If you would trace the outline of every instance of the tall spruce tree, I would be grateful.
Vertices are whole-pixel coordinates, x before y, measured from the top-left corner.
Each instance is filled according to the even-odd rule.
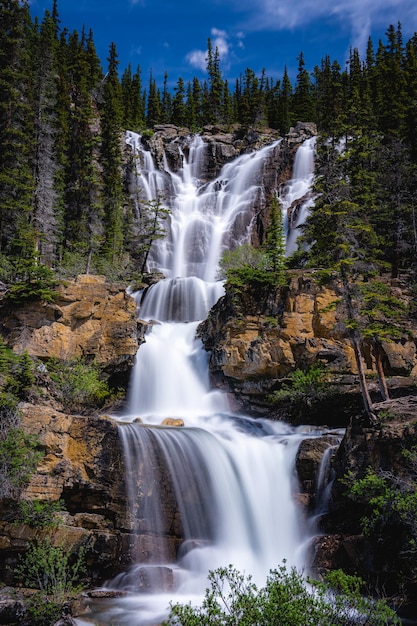
[[[308,263],[313,267],[329,268],[339,279],[346,318],[345,328],[353,349],[359,377],[359,383],[366,413],[372,422],[374,417],[373,408],[366,381],[363,362],[360,326],[359,322],[360,312],[357,302],[357,291],[364,276],[372,275],[377,268],[378,242],[367,208],[372,212],[374,199],[369,187],[362,189],[362,185],[370,184],[363,170],[366,161],[370,158],[363,145],[360,132],[343,151],[323,136],[318,143],[318,175],[315,187],[317,198],[300,240],[300,245],[306,245],[308,249]],[[333,242],[329,249],[329,241]]]
[[[58,88],[58,49],[59,45],[56,26],[57,14],[53,17],[50,13],[46,12],[37,36],[37,46],[33,56],[35,81],[34,96],[34,118],[35,132],[34,155],[34,179],[35,183],[33,215],[33,220],[35,232],[35,248],[40,260],[44,263],[50,265],[56,261],[63,230],[62,199],[59,195],[59,187],[56,180],[59,164],[56,148],[57,137],[59,130],[57,114]]]
[[[108,260],[113,264],[120,260],[123,250],[124,235],[123,218],[123,190],[121,166],[122,162],[121,140],[123,125],[122,91],[118,76],[118,57],[115,44],[111,43],[108,61],[108,68],[103,88],[103,101],[101,113],[102,131],[101,161],[103,173],[103,182],[105,237],[103,250]]]
[[[313,121],[315,118],[314,102],[312,92],[313,87],[309,72],[306,70],[304,56],[301,51],[298,60],[298,71],[294,90],[292,107],[293,109],[293,121]]]
[[[29,35],[31,26],[27,2],[18,0],[0,0],[0,13],[2,17],[0,23],[0,252],[26,258],[34,257],[35,239],[33,219],[33,204],[34,184],[32,164],[33,160],[33,96],[31,87],[33,82],[28,46]]]

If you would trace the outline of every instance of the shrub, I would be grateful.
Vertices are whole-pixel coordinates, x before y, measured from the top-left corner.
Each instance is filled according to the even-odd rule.
[[[321,363],[316,363],[305,370],[297,369],[289,374],[288,378],[291,380],[290,384],[284,383],[281,389],[276,391],[268,397],[270,402],[276,404],[286,400],[292,403],[300,403],[309,405],[327,396],[331,393],[329,386],[329,376],[324,367]]]
[[[20,562],[15,571],[16,578],[25,585],[39,591],[28,600],[28,610],[35,625],[43,626],[55,623],[60,615],[62,605],[81,589],[80,581],[85,572],[85,557],[86,549],[83,545],[75,552],[65,544],[54,546],[50,539],[46,538],[42,541],[35,541],[31,543],[25,555],[21,557]]]
[[[346,575],[339,570],[331,573],[324,582],[304,578],[295,568],[287,569],[285,563],[277,569],[271,570],[264,588],[258,589],[249,576],[241,574],[231,566],[221,568],[209,573],[210,586],[207,590],[201,606],[194,607],[189,604],[184,605],[178,604],[172,605],[167,624],[171,626],[208,626],[214,624],[218,626],[252,626],[256,625],[269,626],[357,626],[380,626],[388,624],[401,624],[393,610],[388,607],[385,601],[364,597],[361,593],[361,583],[360,579]]]
[[[378,546],[377,552],[386,560],[384,567],[395,572],[398,577],[416,581],[417,577],[416,559],[417,555],[417,449],[403,451],[405,466],[403,473],[399,475],[391,471],[380,470],[376,472],[370,468],[361,479],[351,473],[347,474],[343,481],[348,488],[347,496],[359,506],[361,529],[370,542]]]
[[[21,305],[34,300],[41,300],[47,302],[53,302],[57,294],[55,288],[57,284],[53,270],[41,263],[37,263],[34,259],[20,259],[15,263],[14,272],[14,282],[10,285],[5,297],[6,301],[11,302],[16,305]]]
[[[1,432],[0,443],[0,497],[8,497],[17,498],[21,492],[23,488],[27,486],[31,477],[43,455],[40,449],[39,439],[35,436],[26,434],[18,427],[13,425]]]
[[[51,377],[56,384],[60,394],[60,398],[67,411],[77,412],[81,413],[102,406],[107,399],[112,395],[107,382],[100,378],[100,368],[94,364],[88,364],[79,358],[66,361],[53,360],[48,363],[48,370]]]
[[[24,499],[19,501],[19,512],[15,521],[25,524],[34,528],[48,528],[56,526],[58,524],[56,514],[65,509],[64,501],[26,500]]]

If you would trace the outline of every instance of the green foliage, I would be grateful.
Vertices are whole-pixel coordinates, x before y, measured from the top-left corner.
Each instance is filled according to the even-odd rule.
[[[43,626],[55,623],[59,618],[62,605],[67,601],[81,588],[80,582],[85,572],[85,557],[86,549],[83,545],[75,552],[69,547],[63,544],[55,546],[47,536],[44,540],[34,541],[23,556],[15,572],[16,578],[26,586],[37,589],[37,593],[28,600],[28,610],[36,626]]]
[[[12,425],[5,429],[0,429],[0,497],[9,497],[16,498],[27,485],[31,477],[43,455],[40,449],[39,441],[37,437],[24,433],[22,429]]]
[[[225,250],[219,263],[221,275],[226,278],[226,285],[234,290],[235,293],[240,293],[249,287],[252,291],[269,289],[277,285],[277,278],[272,270],[269,256],[265,251],[255,248],[249,244],[244,244],[232,250]]]
[[[82,413],[102,406],[106,400],[110,398],[111,392],[106,381],[102,379],[100,369],[97,365],[85,363],[81,358],[64,361],[53,360],[49,362],[48,367],[49,374],[57,386],[61,400],[67,410],[74,412]]]
[[[379,280],[373,280],[360,284],[361,310],[361,322],[363,326],[362,335],[365,338],[377,338],[379,341],[399,339],[404,332],[406,316],[408,312],[408,305],[393,294],[390,285]]]
[[[400,624],[393,611],[382,601],[377,601],[362,595],[360,579],[346,575],[339,571],[332,572],[323,583],[303,577],[295,568],[287,569],[285,563],[277,569],[270,572],[265,587],[258,589],[249,576],[244,576],[231,566],[220,568],[209,573],[210,586],[207,590],[201,606],[194,607],[190,604],[182,605],[178,604],[171,606],[170,616],[166,624],[170,626],[203,626],[211,624],[230,626],[238,624],[242,626],[251,626],[258,624],[264,626],[317,626],[352,626],[356,625],[381,626],[388,624]]]
[[[302,403],[310,406],[314,402],[322,399],[331,393],[329,386],[329,375],[322,363],[315,363],[305,370],[297,369],[289,374],[288,378],[292,381],[290,384],[284,383],[281,388],[269,396],[269,401],[275,404],[285,401],[289,401],[292,403]]]
[[[20,259],[14,263],[14,282],[10,285],[6,295],[6,300],[16,305],[20,305],[37,300],[41,300],[47,302],[53,302],[57,294],[55,289],[57,282],[53,271],[48,267],[42,263],[38,263],[33,259]]]
[[[31,500],[23,499],[19,501],[19,511],[16,517],[15,521],[32,527],[33,528],[50,528],[56,526],[58,523],[56,514],[66,509],[63,501]]]
[[[403,452],[405,469],[401,474],[381,470],[377,473],[369,468],[363,477],[359,479],[351,473],[346,475],[343,482],[348,488],[348,497],[360,506],[361,515],[360,520],[362,531],[374,543],[386,546],[385,554],[390,562],[389,567],[394,569],[398,577],[404,576],[415,581],[417,577],[417,569],[415,565],[417,554],[417,447]]]
[[[4,343],[3,339],[0,336],[0,396],[2,399],[0,403],[0,407],[8,403],[14,404],[20,399],[25,399],[35,382],[34,365],[33,360],[26,351],[19,355],[14,354]]]
[[[139,218],[136,227],[136,233],[134,238],[135,246],[135,256],[139,262],[139,269],[141,274],[145,273],[148,257],[154,242],[164,237],[166,233],[166,223],[171,213],[170,209],[164,204],[164,198],[161,194],[155,198],[145,202],[138,199],[139,211]]]
[[[282,278],[284,270],[286,266],[286,260],[285,255],[286,251],[285,246],[285,236],[282,212],[280,208],[276,194],[275,193],[271,204],[270,223],[267,232],[266,241],[264,247],[265,252],[270,262],[272,271],[275,275],[278,281]]]

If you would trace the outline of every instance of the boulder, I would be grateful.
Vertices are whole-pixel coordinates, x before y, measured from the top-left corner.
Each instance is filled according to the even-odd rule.
[[[1,331],[7,342],[17,354],[26,350],[31,356],[44,360],[55,358],[65,360],[77,357],[93,360],[110,374],[116,383],[127,381],[139,344],[135,302],[122,285],[107,282],[104,276],[81,275],[76,280],[67,282],[57,287],[58,295],[53,304],[49,303],[36,302],[17,308],[8,309],[3,312]]]

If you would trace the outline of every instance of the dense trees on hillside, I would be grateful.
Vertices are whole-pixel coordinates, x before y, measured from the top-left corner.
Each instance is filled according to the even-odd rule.
[[[107,67],[103,70],[95,50],[93,32],[69,32],[61,26],[56,0],[41,22],[31,19],[27,1],[0,0],[0,278],[13,281],[17,265],[25,258],[29,274],[41,263],[62,269],[110,271],[115,268],[128,267],[135,237],[131,230],[133,216],[131,202],[123,179],[121,134],[126,128],[140,132],[159,123],[174,123],[197,131],[207,124],[271,126],[284,135],[297,120],[316,121],[323,140],[319,149],[319,205],[302,240],[312,246],[308,262],[323,265],[339,262],[345,246],[353,246],[354,255],[368,254],[390,265],[394,276],[413,257],[416,244],[414,207],[417,152],[417,34],[404,44],[400,25],[388,27],[385,41],[369,42],[365,59],[352,49],[346,70],[328,56],[309,74],[302,51],[298,58],[298,71],[293,85],[285,68],[281,81],[248,69],[231,85],[222,76],[220,55],[209,39],[207,50],[207,79],[185,82],[180,76],[171,91],[167,73],[163,85],[158,85],[152,73],[145,79],[140,67],[120,69],[115,45],[110,43]],[[334,232],[337,242],[331,256],[317,233]],[[328,216],[326,206],[332,207],[338,198],[339,212]]]

